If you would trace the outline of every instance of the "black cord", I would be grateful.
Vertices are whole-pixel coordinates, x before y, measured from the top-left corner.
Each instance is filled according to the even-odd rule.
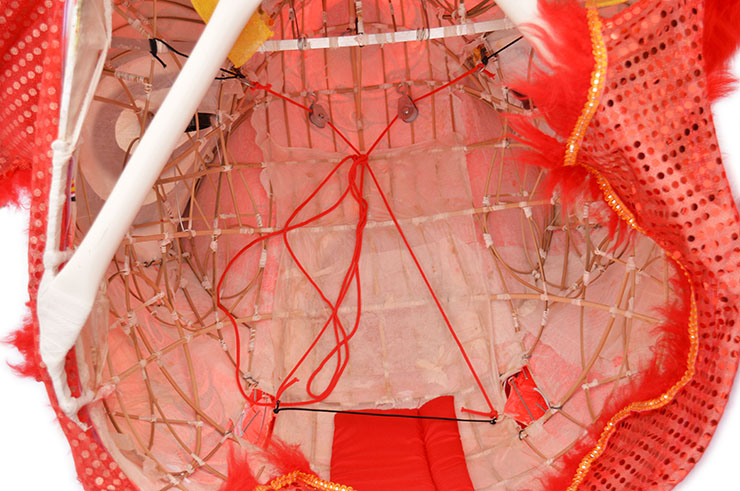
[[[382,413],[367,412],[361,411],[337,410],[297,407],[289,407],[281,408],[278,401],[273,411],[276,414],[283,411],[297,411],[323,413],[346,414],[364,416],[416,419],[436,420],[475,423],[481,423],[496,424],[496,418],[486,419],[468,419],[444,417],[409,415],[400,414]]]
[[[149,41],[150,54],[161,64],[163,68],[166,68],[166,63],[158,56],[157,41],[156,39],[150,38]]]
[[[154,38],[150,39],[150,43],[153,41],[157,41],[161,43],[165,46],[171,51],[183,57],[187,58],[190,56],[189,55],[182,52],[173,47],[173,46],[162,39],[160,38]]]
[[[519,41],[524,37],[520,36],[496,51],[491,54],[488,54],[485,46],[481,46],[480,51],[481,62],[483,66],[487,66],[490,59],[495,57],[499,54]]]
[[[167,65],[158,57],[157,42],[161,43],[174,53],[185,58],[189,58],[189,55],[178,50],[161,38],[150,38],[149,41],[150,49],[150,53],[161,63],[164,68]],[[239,72],[226,69],[220,67],[220,71],[229,75],[229,76],[216,77],[216,80],[237,79],[241,79],[245,78],[244,75]]]
[[[519,36],[519,37],[509,43],[501,48],[494,52],[491,56],[495,56],[513,45],[522,39],[523,39],[523,36]]]

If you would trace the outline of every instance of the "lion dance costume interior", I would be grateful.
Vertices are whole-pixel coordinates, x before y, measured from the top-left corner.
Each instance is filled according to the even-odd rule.
[[[723,411],[739,360],[740,229],[709,106],[732,83],[725,68],[740,39],[740,2],[717,0],[560,1],[418,0],[2,0],[0,47],[0,198],[4,205],[30,195],[29,252],[30,319],[11,338],[26,360],[15,369],[44,383],[74,456],[80,481],[87,490],[424,490],[669,489],[686,475],[704,452]]]

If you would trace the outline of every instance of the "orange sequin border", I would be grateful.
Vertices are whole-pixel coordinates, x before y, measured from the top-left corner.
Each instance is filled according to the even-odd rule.
[[[596,8],[590,5],[587,11],[587,16],[593,53],[595,62],[592,74],[586,102],[566,144],[564,166],[576,165],[577,157],[588,127],[597,110],[605,85],[607,65],[607,50],[602,34],[602,25],[600,17]]]
[[[688,280],[690,291],[690,310],[688,326],[688,332],[690,340],[689,353],[687,359],[687,368],[682,377],[664,393],[658,397],[645,401],[634,402],[619,410],[606,424],[596,444],[591,451],[584,456],[578,467],[568,491],[575,491],[587,475],[593,462],[603,454],[606,449],[608,441],[616,430],[617,424],[626,418],[633,412],[645,412],[658,409],[667,405],[684,386],[688,384],[695,374],[695,366],[698,350],[698,318],[694,285],[687,270],[679,261],[674,259],[679,268]],[[627,208],[606,179],[593,168],[580,163],[585,168],[594,175],[607,203],[623,221],[636,231],[646,235],[644,231],[639,225],[631,211]]]
[[[575,160],[587,127],[596,111],[604,87],[607,63],[605,43],[603,39],[601,20],[593,2],[589,2],[587,13],[595,62],[587,102],[567,143],[565,161],[565,165],[580,165],[587,169],[595,178],[607,204],[613,209],[615,213],[633,229],[643,234],[647,235],[637,222],[636,218],[614,190],[608,180],[595,169]],[[668,404],[682,388],[688,384],[695,374],[695,366],[698,350],[698,318],[694,286],[688,271],[679,261],[674,259],[688,281],[690,289],[690,312],[688,326],[690,345],[687,361],[687,369],[678,381],[660,396],[646,401],[633,402],[620,410],[606,424],[596,444],[591,451],[584,456],[579,465],[568,490],[575,491],[586,477],[594,461],[604,453],[609,440],[617,428],[617,424],[634,412],[645,412],[658,409]]]
[[[299,484],[305,484],[319,490],[344,491],[355,491],[352,487],[335,483],[321,479],[316,475],[296,470],[290,473],[276,478],[265,485],[257,486],[253,491],[270,491],[283,489],[289,486]]]

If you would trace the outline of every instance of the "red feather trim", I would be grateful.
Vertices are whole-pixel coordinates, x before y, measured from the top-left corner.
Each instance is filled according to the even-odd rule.
[[[13,162],[3,170],[0,170],[0,208],[10,205],[20,205],[21,196],[28,193],[31,183],[31,170],[30,165],[26,162]]]
[[[521,26],[523,31],[540,40],[541,44],[546,47],[548,53],[540,53],[540,58],[548,60],[543,67],[533,66],[529,81],[521,81],[514,84],[514,89],[530,98],[541,112],[550,128],[559,136],[567,138],[575,126],[587,97],[594,61],[591,49],[583,49],[590,46],[590,34],[585,9],[574,0],[559,1],[555,0],[546,0],[538,3],[539,16],[547,27],[528,25]]]
[[[19,376],[31,377],[38,381],[42,380],[42,371],[35,343],[35,336],[33,322],[29,316],[23,322],[22,326],[13,331],[3,342],[13,346],[23,355],[23,361],[16,365],[8,364]],[[7,206],[21,206],[21,200],[23,196],[28,194],[31,183],[31,167],[27,161],[17,159],[10,162],[4,161],[4,168],[0,173],[0,208]],[[31,306],[27,303],[27,308]]]
[[[675,291],[680,292],[681,296],[674,305],[666,309],[659,309],[665,319],[664,323],[654,329],[651,333],[659,337],[653,351],[657,354],[650,367],[632,380],[623,392],[623,397],[608,401],[599,419],[590,425],[588,434],[576,444],[573,449],[560,458],[556,464],[558,470],[546,478],[540,480],[546,490],[561,490],[569,487],[580,463],[585,455],[593,449],[609,419],[620,410],[632,401],[644,401],[658,397],[677,381],[685,371],[690,345],[686,322],[690,312],[690,288],[684,275],[674,269],[675,278],[674,285]]]
[[[287,444],[274,437],[266,450],[260,451],[256,455],[262,457],[274,470],[265,481],[269,482],[278,477],[289,474],[294,471],[300,471],[307,474],[313,474],[309,462],[300,450],[300,446]],[[252,491],[260,484],[254,474],[249,464],[249,456],[246,451],[240,452],[232,445],[229,449],[229,453],[227,458],[228,468],[227,480],[218,491]]]
[[[218,491],[252,491],[260,484],[253,473],[249,464],[246,452],[239,451],[236,444],[230,444],[227,458],[228,472],[227,479]]]
[[[518,161],[550,169],[544,188],[546,195],[550,196],[557,187],[563,207],[568,207],[584,199],[595,199],[599,196],[597,184],[588,171],[581,167],[563,168],[566,141],[577,122],[587,97],[594,60],[590,49],[583,48],[590,45],[590,34],[585,9],[574,0],[561,1],[549,0],[538,2],[539,14],[547,28],[529,25],[521,27],[538,39],[549,53],[539,55],[547,57],[547,63],[532,68],[530,80],[514,82],[511,87],[531,99],[538,111],[537,115],[544,118],[551,132],[545,133],[534,125],[530,117],[509,114],[508,119],[515,132],[511,137],[530,149],[517,154]]]
[[[708,89],[710,100],[713,101],[731,91],[736,80],[729,71],[729,65],[730,59],[740,45],[740,2],[733,0],[706,0],[704,3],[703,54],[708,81]]]
[[[8,364],[18,375],[26,377],[31,377],[38,381],[41,381],[43,372],[40,363],[35,343],[35,335],[33,323],[29,317],[24,320],[23,326],[10,334],[3,342],[13,346],[23,355],[23,361],[16,365]]]
[[[270,463],[277,469],[279,475],[284,475],[297,470],[306,473],[313,473],[307,459],[301,451],[299,445],[290,445],[283,442],[276,438],[273,438],[271,444],[267,450],[263,451],[263,456],[267,458]]]

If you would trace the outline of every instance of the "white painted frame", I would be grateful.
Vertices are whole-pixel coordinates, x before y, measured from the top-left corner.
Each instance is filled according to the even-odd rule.
[[[97,291],[109,264],[132,223],[145,198],[157,179],[185,129],[241,32],[260,4],[260,0],[220,0],[195,47],[94,222],[74,254],[59,251],[61,212],[64,202],[68,165],[76,142],[60,139],[53,143],[53,166],[46,245],[44,257],[45,269],[38,292],[37,311],[40,328],[40,355],[51,378],[59,407],[73,419],[79,409],[92,399],[93,394],[84,394],[79,398],[72,397],[64,370],[65,357],[74,344],[91,311]],[[64,267],[58,271],[59,266],[66,261]]]

